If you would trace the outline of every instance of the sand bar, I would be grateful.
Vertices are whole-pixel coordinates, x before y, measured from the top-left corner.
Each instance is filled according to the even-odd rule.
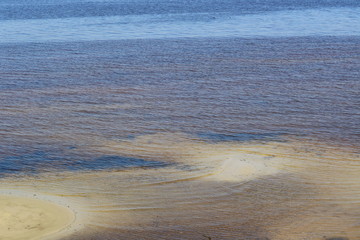
[[[46,201],[36,199],[14,196],[0,195],[0,240],[28,240],[43,239],[53,234],[55,235],[62,230],[69,226],[75,219],[73,212],[66,208]]]

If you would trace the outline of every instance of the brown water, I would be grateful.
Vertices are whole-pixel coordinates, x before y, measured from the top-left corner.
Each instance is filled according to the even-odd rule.
[[[0,120],[0,140],[1,191],[8,193],[24,192],[55,197],[67,203],[77,214],[76,228],[64,239],[326,239],[337,238],[360,239],[360,167],[359,144],[360,103],[359,99],[360,39],[353,37],[309,37],[305,38],[242,39],[227,38],[211,39],[140,40],[68,43],[6,44],[0,45]]]

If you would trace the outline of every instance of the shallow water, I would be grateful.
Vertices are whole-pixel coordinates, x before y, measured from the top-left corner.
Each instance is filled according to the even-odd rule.
[[[107,154],[137,155],[146,158],[155,158],[171,164],[165,167],[155,168],[135,168],[119,170],[78,172],[76,174],[67,172],[42,174],[32,177],[21,178],[15,177],[1,179],[3,192],[14,195],[14,190],[23,192],[49,195],[60,199],[77,213],[77,227],[66,239],[140,239],[243,239],[330,239],[334,237],[342,237],[346,239],[359,239],[359,159],[359,154],[334,146],[324,145],[314,142],[289,139],[285,142],[207,143],[182,134],[158,134],[145,136],[125,141],[107,141],[95,152]]]
[[[27,193],[53,196],[68,204],[77,214],[76,228],[66,239],[215,239],[324,239],[334,237],[359,239],[360,167],[359,160],[359,42],[359,38],[309,37],[303,38],[252,39],[185,39],[32,44],[10,44],[1,46],[1,157],[2,191],[8,194]]]
[[[74,225],[63,239],[306,239],[360,239],[360,96],[360,63],[359,2],[355,1],[214,1],[196,1],[181,4],[177,1],[21,1],[0,1],[0,193],[49,199],[73,210],[77,216]]]

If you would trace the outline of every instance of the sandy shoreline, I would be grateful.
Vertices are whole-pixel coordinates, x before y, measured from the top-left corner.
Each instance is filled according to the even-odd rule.
[[[51,202],[28,197],[4,195],[0,195],[0,239],[15,240],[30,240],[43,239],[50,235],[54,237],[68,227],[75,221],[75,214],[69,209]]]

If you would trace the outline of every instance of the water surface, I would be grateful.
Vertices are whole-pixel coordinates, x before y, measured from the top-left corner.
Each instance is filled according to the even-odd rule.
[[[360,70],[359,1],[190,1],[25,1],[0,1],[0,193],[16,195],[22,194],[51,196],[64,202],[76,213],[76,229],[63,239],[303,239],[360,239],[360,163],[359,149],[360,131]]]
[[[358,1],[286,1],[282,0],[260,1],[236,1],[232,0],[222,1],[164,1],[160,0],[144,1],[78,1],[36,1],[16,2],[0,1],[0,43],[21,42],[44,42],[53,41],[57,42],[72,41],[112,40],[131,39],[154,39],[188,37],[244,37],[315,36],[360,36],[360,5]]]

